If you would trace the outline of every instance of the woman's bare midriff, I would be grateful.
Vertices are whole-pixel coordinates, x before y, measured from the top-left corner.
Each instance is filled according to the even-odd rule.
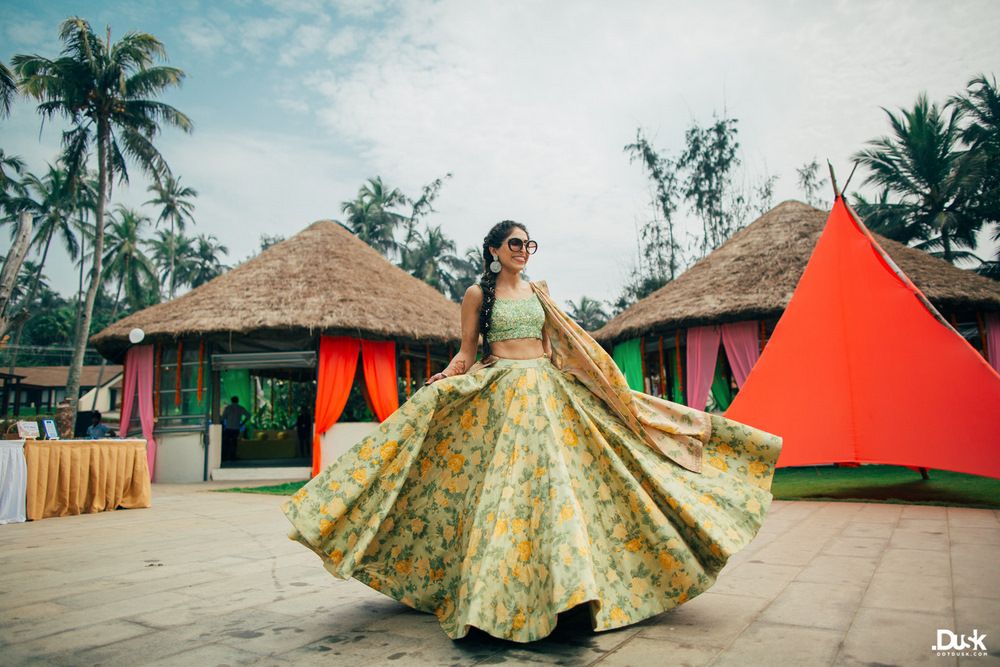
[[[546,355],[542,340],[535,338],[520,338],[493,342],[490,346],[492,354],[500,358],[519,359],[531,359]]]

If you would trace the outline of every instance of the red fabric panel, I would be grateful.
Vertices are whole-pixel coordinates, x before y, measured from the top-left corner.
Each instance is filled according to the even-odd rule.
[[[314,431],[312,476],[316,476],[321,470],[321,436],[335,424],[341,415],[346,404],[356,371],[360,340],[347,337],[334,337],[322,336],[320,343],[316,403],[314,415]]]
[[[395,345],[394,341],[378,341],[362,340],[362,360],[366,385],[373,409],[380,422],[389,417],[399,406],[396,367]]]
[[[788,306],[755,367],[725,416],[784,437],[778,467],[837,462],[879,463],[950,470],[1000,478],[1000,375],[955,331],[941,322],[925,304],[923,295],[904,274],[897,275],[870,234],[839,197]]]

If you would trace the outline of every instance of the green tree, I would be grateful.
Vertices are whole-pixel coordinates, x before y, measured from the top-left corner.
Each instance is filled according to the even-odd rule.
[[[171,280],[175,281],[175,287],[182,287],[190,285],[190,278],[194,261],[195,250],[193,239],[178,232],[172,232],[166,229],[161,229],[155,232],[153,236],[145,241],[150,251],[150,257],[156,268],[160,284],[164,287],[164,298],[169,298],[169,285]]]
[[[428,226],[423,233],[417,231],[413,232],[410,243],[400,247],[401,260],[400,267],[414,276],[422,280],[447,296],[453,294],[460,288],[453,271],[461,269],[462,259],[457,256],[455,243],[444,234],[440,226],[432,227]],[[464,294],[465,285],[461,288]]]
[[[826,184],[826,179],[820,176],[821,170],[821,166],[815,157],[811,162],[807,163],[796,169],[798,184],[803,194],[806,203],[817,208],[824,209],[829,207],[829,203],[819,195]]]
[[[635,142],[625,146],[624,150],[630,156],[630,162],[641,161],[647,172],[654,190],[654,217],[641,227],[640,236],[642,245],[641,256],[647,268],[645,272],[639,267],[639,280],[653,279],[661,285],[675,278],[681,269],[683,251],[678,239],[674,219],[678,209],[678,201],[680,193],[676,162],[667,156],[657,153],[643,134],[642,129],[637,129]]]
[[[951,105],[941,109],[921,93],[912,109],[901,109],[898,115],[884,108],[893,134],[867,142],[867,148],[853,156],[870,171],[865,182],[880,189],[879,199],[873,202],[857,196],[858,211],[877,232],[904,243],[918,242],[915,247],[952,263],[964,259],[975,259],[976,235],[983,225],[977,192],[982,179],[981,166],[960,144],[962,131],[959,125],[959,115]]]
[[[4,63],[0,62],[0,117],[4,117],[9,116],[12,105],[18,94],[18,88],[16,79],[13,73]]]
[[[398,254],[400,246],[395,237],[397,229],[406,223],[407,218],[393,209],[407,204],[408,200],[400,190],[386,186],[380,176],[369,179],[359,190],[355,200],[342,203],[341,210],[346,216],[345,225],[362,240],[388,258]]]
[[[154,266],[142,248],[141,234],[143,227],[151,224],[150,218],[139,211],[119,205],[109,218],[107,233],[107,249],[102,261],[106,282],[116,284],[112,320],[117,316],[123,289],[126,303],[131,311],[139,310],[159,300],[159,291]]]
[[[586,296],[582,296],[578,302],[567,301],[568,310],[567,315],[583,328],[588,331],[595,331],[605,325],[609,319],[609,315],[600,301],[590,298]]]
[[[181,83],[185,73],[176,68],[154,65],[156,59],[165,57],[165,49],[158,39],[147,33],[129,32],[112,44],[109,29],[105,41],[100,40],[86,20],[72,16],[60,25],[59,36],[63,44],[62,56],[53,60],[39,55],[15,55],[12,60],[24,93],[39,100],[38,110],[44,118],[65,117],[72,127],[63,133],[64,161],[72,181],[83,170],[92,148],[96,151],[98,166],[98,187],[91,277],[78,328],[65,392],[70,402],[70,413],[59,416],[64,429],[73,421],[80,385],[80,374],[97,296],[103,279],[101,263],[104,253],[105,206],[115,175],[120,182],[128,182],[127,159],[133,160],[145,171],[160,179],[168,173],[168,166],[153,142],[163,123],[189,132],[192,128],[191,120],[175,108],[153,99],[165,90]]]
[[[197,196],[197,192],[193,188],[180,185],[180,178],[167,173],[162,179],[158,179],[148,187],[148,191],[155,192],[156,196],[144,204],[160,207],[160,214],[156,223],[169,222],[171,234],[176,231],[184,233],[187,220],[194,223],[193,215],[194,205],[191,199]],[[171,256],[169,260],[167,289],[168,297],[172,299],[176,293],[175,257]]]
[[[193,259],[190,270],[186,277],[190,286],[194,288],[206,283],[225,272],[227,268],[221,261],[220,256],[229,254],[228,248],[220,243],[215,236],[202,234],[195,237],[193,243]]]

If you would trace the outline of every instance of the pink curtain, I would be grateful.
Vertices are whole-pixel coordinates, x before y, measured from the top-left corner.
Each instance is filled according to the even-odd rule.
[[[134,400],[137,395],[140,421],[143,436],[147,443],[147,460],[151,480],[153,479],[156,455],[156,443],[153,437],[154,424],[153,403],[153,345],[144,345],[131,347],[126,354],[124,370],[122,405],[118,432],[120,436],[126,436],[132,413]]]
[[[380,422],[388,418],[399,406],[395,348],[395,341],[375,341],[362,339],[361,344],[363,369],[366,385],[373,410]]]
[[[691,328],[687,330],[687,371],[688,385],[687,402],[688,406],[700,410],[704,410],[707,404],[708,394],[711,386],[717,360],[720,337],[720,332],[717,326]]]
[[[722,325],[721,337],[727,357],[738,387],[742,388],[746,379],[759,357],[758,325],[756,321],[747,321],[745,322],[731,323]]]
[[[985,335],[986,339],[985,344],[990,365],[1000,373],[1000,313],[991,312],[985,314]]]

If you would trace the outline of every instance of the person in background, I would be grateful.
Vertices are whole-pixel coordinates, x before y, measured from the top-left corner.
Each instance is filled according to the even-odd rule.
[[[109,427],[101,423],[102,415],[99,411],[95,410],[91,412],[91,424],[87,427],[86,434],[87,439],[97,440],[115,436],[114,433]]]
[[[239,405],[239,400],[238,396],[233,396],[230,403],[223,411],[221,418],[223,428],[222,441],[222,461],[236,460],[236,450],[240,431],[249,418],[249,413],[243,406]]]
[[[312,418],[307,407],[301,406],[296,421],[296,430],[298,442],[298,457],[304,457],[308,454],[312,439]]]

